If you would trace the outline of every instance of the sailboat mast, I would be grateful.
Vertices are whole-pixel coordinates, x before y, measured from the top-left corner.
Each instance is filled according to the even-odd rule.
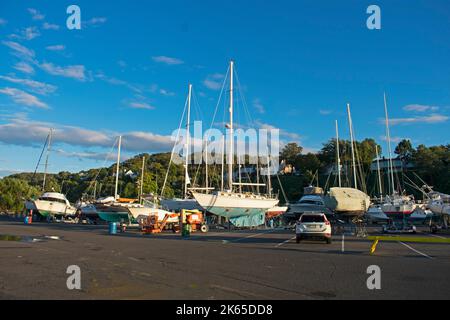
[[[144,154],[142,161],[141,178],[140,186],[139,199],[139,200],[142,205],[143,195],[143,187],[144,179],[145,161],[145,156]]]
[[[116,167],[116,171],[115,188],[115,199],[117,200],[119,198],[118,191],[119,169],[120,165],[120,158],[121,148],[122,136],[119,136],[118,146],[118,150]]]
[[[267,174],[268,192],[270,198],[272,195],[271,175],[270,169],[271,167],[270,162],[270,158],[269,151],[267,151]]]
[[[224,160],[225,150],[225,138],[223,135],[222,140],[222,144],[221,161],[221,191],[224,191],[224,166],[225,158]]]
[[[45,192],[46,180],[47,171],[48,167],[48,161],[51,148],[52,137],[53,129],[50,129],[48,144],[47,149],[46,159],[44,173],[43,182],[42,191]]]
[[[233,123],[233,86],[234,66],[234,62],[232,59],[230,62],[230,102],[229,113],[230,117],[229,128],[229,146],[228,173],[228,178],[229,190],[232,191],[233,189],[233,171],[232,173],[233,167],[233,144],[234,140]]]
[[[205,143],[205,179],[206,193],[208,193],[209,182],[208,171],[208,139],[206,136]]]
[[[358,188],[357,183],[356,168],[355,159],[354,142],[353,131],[352,120],[350,110],[350,104],[347,104],[347,109],[349,125],[351,142],[352,163],[353,169],[354,186],[356,190]]]
[[[379,193],[380,199],[382,202],[382,184],[380,170],[379,156],[378,145],[375,145],[377,161],[377,169],[378,175]]]
[[[188,198],[187,197],[188,191],[189,173],[188,175],[189,154],[190,148],[189,149],[190,143],[190,120],[191,104],[192,84],[189,84],[188,105],[187,119],[186,126],[186,137],[185,158],[185,178],[184,199]]]
[[[339,139],[338,126],[338,122],[339,121],[335,120],[336,134],[336,144],[337,162],[338,181],[338,186],[341,187],[341,173],[340,156],[340,152]]]
[[[389,159],[389,167],[388,172],[390,180],[389,179],[391,186],[392,190],[392,194],[394,194],[395,190],[394,181],[393,167],[392,156],[391,141],[390,137],[389,120],[387,106],[386,95],[384,92],[384,104],[385,112],[386,132],[386,137],[388,145]]]

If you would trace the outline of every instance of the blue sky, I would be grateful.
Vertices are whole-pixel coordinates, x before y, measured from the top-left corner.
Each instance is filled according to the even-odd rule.
[[[219,95],[221,83],[230,59],[235,60],[244,95],[253,118],[259,127],[280,127],[283,141],[297,141],[308,150],[318,150],[323,142],[334,136],[334,119],[340,121],[342,138],[348,138],[345,106],[350,103],[357,138],[373,137],[384,146],[383,91],[387,91],[393,141],[407,137],[415,144],[449,144],[450,121],[450,4],[447,0],[437,1],[213,1],[209,0],[183,1],[11,1],[3,0],[0,5],[0,175],[16,171],[33,171],[49,127],[55,128],[55,144],[50,163],[50,171],[75,171],[100,166],[119,133],[124,135],[125,156],[146,152],[166,151],[170,149],[170,134],[177,128],[186,98],[188,82],[192,83],[204,121],[209,125]],[[82,30],[68,30],[66,8],[74,3],[81,8]],[[368,30],[366,8],[373,3],[381,7],[381,30]]]

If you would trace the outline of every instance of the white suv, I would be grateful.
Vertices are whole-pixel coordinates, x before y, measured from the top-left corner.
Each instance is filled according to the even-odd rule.
[[[327,244],[331,244],[332,240],[331,236],[331,224],[324,213],[314,213],[304,213],[297,222],[296,227],[296,241],[298,244],[301,240],[309,238],[317,238],[324,239]]]

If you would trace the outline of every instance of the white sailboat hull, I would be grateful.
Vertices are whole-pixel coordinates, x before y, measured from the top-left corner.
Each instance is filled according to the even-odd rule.
[[[45,200],[34,200],[34,205],[39,212],[40,213],[44,216],[53,215],[74,215],[76,212],[76,208],[75,208],[64,203],[56,202]]]
[[[161,203],[162,208],[172,211],[178,212],[182,210],[182,209],[189,210],[202,210],[202,208],[199,204],[195,199],[163,199],[162,198]]]
[[[219,216],[222,216],[227,218],[231,218],[243,216],[248,216],[261,213],[265,213],[270,209],[274,207],[278,204],[279,200],[251,194],[230,193],[224,192],[216,192],[211,194],[197,193],[192,194],[202,208]]]
[[[143,206],[141,207],[129,207],[128,210],[135,220],[143,219],[149,216],[157,216],[159,222],[163,221],[163,220],[168,213],[169,217],[167,221],[169,223],[177,223],[179,222],[179,218],[178,216],[174,216],[174,214],[175,213],[164,210],[156,208],[152,208]]]

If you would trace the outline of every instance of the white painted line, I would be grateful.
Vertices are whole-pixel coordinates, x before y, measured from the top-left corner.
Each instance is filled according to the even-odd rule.
[[[344,239],[345,241],[345,236],[346,235],[342,234],[342,246],[341,251],[344,252],[345,252],[345,246]]]
[[[442,239],[446,239],[446,237],[440,236],[433,234],[427,234],[426,232],[427,235]]]
[[[435,259],[430,256],[417,250],[410,246],[404,243],[399,241],[399,243],[403,245],[413,251],[425,257],[431,259]]]
[[[279,247],[297,238],[296,237],[295,235],[294,237],[293,237],[282,242],[276,245],[275,247]]]

